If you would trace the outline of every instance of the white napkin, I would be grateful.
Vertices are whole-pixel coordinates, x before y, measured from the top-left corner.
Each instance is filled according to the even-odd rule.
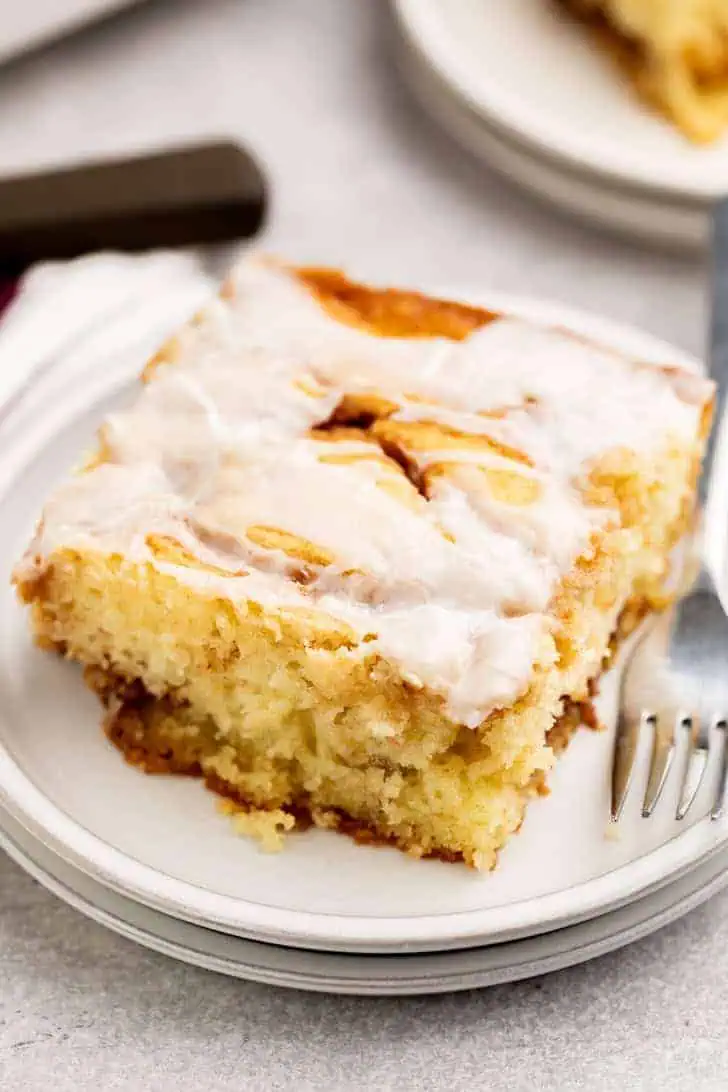
[[[54,394],[61,397],[68,385],[101,368],[128,368],[130,374],[140,371],[144,363],[163,341],[210,297],[214,289],[213,279],[205,272],[200,257],[188,252],[164,252],[136,256],[111,253],[94,254],[66,263],[53,262],[34,267],[23,279],[18,294],[0,319],[0,428],[16,423],[16,416]]]

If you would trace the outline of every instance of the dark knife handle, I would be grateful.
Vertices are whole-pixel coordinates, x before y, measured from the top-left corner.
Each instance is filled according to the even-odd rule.
[[[261,168],[249,153],[233,143],[221,142],[173,149],[154,154],[94,163],[0,180],[0,276],[15,277],[36,261],[69,258],[100,249],[131,251],[228,241],[253,236],[263,223],[267,202],[266,185]]]

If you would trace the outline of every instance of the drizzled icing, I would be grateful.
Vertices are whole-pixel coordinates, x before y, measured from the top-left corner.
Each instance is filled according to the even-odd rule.
[[[471,726],[524,692],[536,661],[546,663],[552,653],[548,605],[561,577],[590,546],[592,535],[617,515],[586,504],[578,483],[595,459],[616,448],[649,451],[673,438],[693,443],[709,384],[697,377],[635,363],[570,335],[507,317],[496,318],[461,343],[442,339],[381,337],[334,319],[294,273],[254,258],[235,269],[229,292],[179,335],[169,363],[160,363],[132,410],[108,418],[102,433],[105,462],[70,481],[50,500],[29,556],[41,565],[58,547],[96,548],[147,561],[208,593],[285,610],[306,607],[347,623],[364,641],[341,656],[384,655],[399,666],[404,678],[442,694],[450,717]],[[344,397],[370,393],[391,402],[383,430],[320,433]],[[201,562],[201,567],[176,565],[153,554],[149,535],[169,536]],[[404,459],[418,491],[399,466]],[[392,461],[392,443],[402,458]]]

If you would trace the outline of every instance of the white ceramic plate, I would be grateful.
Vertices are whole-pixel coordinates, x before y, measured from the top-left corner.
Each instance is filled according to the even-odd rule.
[[[21,4],[3,4],[0,13],[0,59],[6,59],[76,30],[93,21],[117,12],[123,8],[141,0],[26,0]]]
[[[103,411],[134,392],[118,375],[98,375],[69,392],[66,399],[36,407],[26,425],[7,434],[0,475],[0,800],[15,819],[63,858],[106,886],[168,914],[248,937],[303,947],[355,951],[416,951],[472,946],[541,932],[606,912],[683,874],[726,843],[728,823],[699,820],[706,804],[695,808],[696,821],[688,829],[672,820],[669,799],[650,823],[627,813],[618,839],[607,825],[611,734],[579,733],[554,773],[551,796],[533,801],[520,834],[506,847],[496,873],[480,875],[457,865],[413,860],[393,850],[357,846],[344,837],[315,830],[291,837],[282,855],[265,855],[253,842],[236,836],[215,808],[215,798],[189,779],[147,777],[125,763],[99,730],[100,709],[73,666],[32,648],[26,617],[7,582],[13,562],[21,553],[44,499],[87,443]],[[571,327],[640,356],[679,361],[682,353],[643,335],[558,306],[487,295],[473,301]],[[607,724],[613,720],[614,685],[605,685],[601,712]]]
[[[728,852],[723,851],[681,879],[618,910],[583,923],[532,938],[464,951],[409,955],[372,956],[307,951],[262,944],[180,921],[118,895],[65,863],[5,815],[0,815],[0,846],[37,881],[80,912],[126,938],[181,961],[227,975],[285,987],[346,994],[373,995],[431,994],[489,986],[549,973],[607,953],[642,938],[692,910],[722,888],[728,880]]]
[[[506,134],[578,168],[612,180],[705,204],[728,192],[728,138],[706,147],[691,144],[675,129],[644,106],[627,85],[609,58],[593,47],[587,31],[559,16],[552,0],[395,0],[394,6],[409,42],[466,103]]]
[[[627,236],[682,249],[704,248],[708,242],[711,219],[709,207],[614,183],[590,172],[580,171],[567,162],[539,151],[506,135],[460,98],[413,49],[403,41],[399,59],[400,69],[419,102],[434,119],[465,148],[513,182],[571,215]]]

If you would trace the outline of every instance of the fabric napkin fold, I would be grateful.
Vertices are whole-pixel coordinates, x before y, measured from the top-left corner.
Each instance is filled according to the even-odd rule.
[[[60,398],[68,383],[80,380],[89,369],[126,366],[137,371],[169,334],[199,308],[213,293],[214,281],[206,272],[200,254],[167,251],[138,255],[99,253],[68,262],[45,263],[30,270],[17,285],[5,281],[0,288],[0,427],[22,403],[55,392]]]
[[[0,279],[0,317],[17,292],[18,284],[17,280],[4,280]]]

